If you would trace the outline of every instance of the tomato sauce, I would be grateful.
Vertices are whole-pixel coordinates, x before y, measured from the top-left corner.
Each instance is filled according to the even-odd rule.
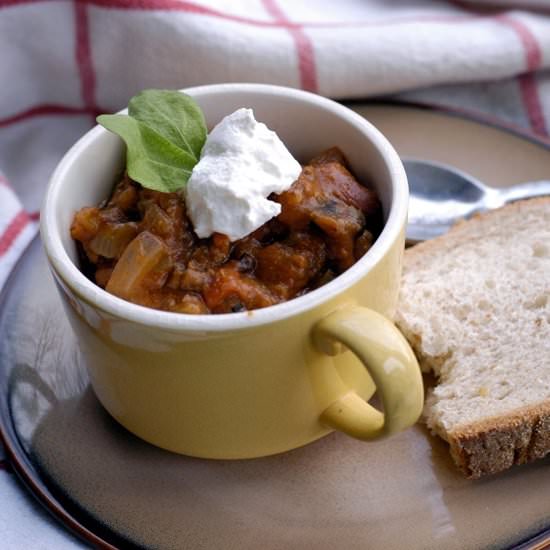
[[[365,254],[381,231],[382,217],[380,203],[374,191],[358,182],[350,171],[347,161],[339,149],[332,148],[315,157],[304,167],[297,181],[286,192],[269,197],[282,205],[281,213],[249,235],[233,243],[225,235],[215,234],[207,239],[198,239],[194,233],[181,194],[163,193],[145,189],[125,175],[115,187],[110,199],[98,207],[85,207],[75,214],[70,233],[78,244],[83,271],[100,286],[109,292],[131,302],[160,310],[192,314],[227,313],[267,307],[299,296],[328,282],[347,269]]]

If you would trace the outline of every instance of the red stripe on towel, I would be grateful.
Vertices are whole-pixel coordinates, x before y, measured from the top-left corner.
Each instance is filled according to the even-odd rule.
[[[536,79],[534,72],[540,68],[542,63],[542,52],[539,44],[535,36],[525,23],[519,20],[506,15],[499,15],[495,19],[513,29],[522,43],[525,52],[526,66],[526,73],[517,78],[523,103],[532,128],[534,132],[541,135],[548,136],[549,134],[545,119],[544,113]]]
[[[513,18],[507,15],[497,15],[495,19],[513,29],[522,43],[525,51],[527,70],[532,71],[536,70],[540,67],[542,60],[542,52],[536,38],[529,28],[522,21]]]
[[[95,99],[96,77],[93,65],[90,41],[88,14],[88,7],[83,0],[76,0],[74,4],[75,8],[76,48],[75,55],[80,77],[81,95],[85,108],[93,113],[98,111]]]
[[[58,106],[38,106],[16,115],[0,120],[0,127],[34,116],[46,114],[96,114],[101,111],[95,104],[95,90],[96,82],[89,42],[88,17],[86,5],[95,5],[99,7],[118,9],[153,10],[168,10],[199,14],[251,25],[287,29],[292,35],[298,51],[301,84],[303,88],[316,91],[318,87],[318,81],[314,53],[310,38],[304,33],[304,28],[378,27],[420,23],[464,23],[474,20],[496,20],[515,30],[524,46],[528,71],[541,64],[541,51],[535,37],[524,23],[512,18],[501,11],[477,11],[456,0],[455,4],[468,12],[459,14],[423,14],[416,16],[408,16],[368,20],[331,22],[292,22],[284,14],[274,0],[263,0],[266,10],[275,17],[277,21],[264,21],[225,13],[184,0],[77,0],[77,58],[81,72],[81,81],[82,93],[86,107],[82,109]],[[521,77],[518,81],[528,117],[535,132],[544,135],[548,133],[538,92],[536,81],[533,77]],[[46,2],[52,0],[0,0],[0,8],[20,4],[35,2]]]
[[[532,129],[537,134],[544,136],[548,136],[549,134],[545,119],[537,83],[536,76],[532,73],[541,67],[542,63],[542,51],[535,35],[524,22],[512,17],[506,13],[499,13],[493,16],[496,21],[510,28],[516,33],[524,48],[526,65],[526,73],[518,77],[518,83],[523,104]],[[465,5],[458,0],[452,1],[461,7],[471,13],[480,13],[473,6]]]
[[[28,214],[22,210],[12,220],[0,237],[0,257],[6,253],[17,238],[26,227],[30,220]]]
[[[548,130],[542,105],[536,75],[533,73],[520,75],[518,81],[523,102],[525,106],[531,127],[535,133],[545,136],[550,135]]]
[[[298,58],[298,65],[300,76],[300,81],[302,89],[314,92],[318,90],[317,74],[314,51],[312,43],[302,27],[291,22],[286,16],[275,0],[263,0],[264,6],[267,12],[275,18],[276,22],[287,28],[294,41],[296,47]]]

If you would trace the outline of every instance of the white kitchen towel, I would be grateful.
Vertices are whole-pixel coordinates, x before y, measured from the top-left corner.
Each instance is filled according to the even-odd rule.
[[[0,170],[16,191],[28,211],[37,212],[50,171],[68,146],[91,125],[95,114],[120,109],[135,92],[147,87],[175,88],[223,81],[256,81],[296,86],[340,99],[359,98],[444,85],[503,81],[493,86],[493,92],[478,103],[471,93],[469,108],[485,110],[487,100],[510,110],[501,114],[536,133],[547,135],[550,117],[550,65],[550,15],[544,12],[474,9],[463,3],[428,0],[404,0],[397,2],[378,0],[303,1],[287,0],[201,0],[193,2],[174,0],[0,0]],[[9,208],[1,207],[0,219],[15,215]],[[442,92],[441,101],[448,104],[452,97]]]
[[[550,130],[550,0],[488,0],[472,1],[400,0],[191,0],[0,0],[0,288],[37,227],[38,211],[47,181],[56,163],[73,142],[92,126],[96,113],[115,111],[125,106],[129,98],[144,87],[177,88],[210,83],[244,81],[273,83],[301,88],[339,99],[362,98],[389,95],[482,113],[545,138]],[[24,541],[20,533],[38,533],[36,525],[44,523],[44,515],[33,511],[29,498],[16,498],[15,481],[0,460],[0,541]],[[62,548],[59,538],[46,536],[40,548]]]

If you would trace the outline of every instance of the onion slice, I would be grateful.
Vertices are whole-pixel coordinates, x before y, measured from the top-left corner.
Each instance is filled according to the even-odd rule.
[[[143,302],[139,295],[162,287],[172,267],[168,249],[162,240],[148,231],[144,231],[131,241],[121,256],[115,267],[106,287],[107,291],[124,299],[134,299],[133,301]]]

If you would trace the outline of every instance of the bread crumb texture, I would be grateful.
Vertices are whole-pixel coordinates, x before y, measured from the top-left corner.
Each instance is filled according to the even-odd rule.
[[[477,477],[539,458],[550,452],[550,197],[518,202],[458,224],[447,235],[418,245],[406,251],[402,284],[396,322],[413,347],[424,371],[433,371],[439,382],[429,393],[425,405],[424,417],[430,429],[448,441],[456,464],[470,477]]]

